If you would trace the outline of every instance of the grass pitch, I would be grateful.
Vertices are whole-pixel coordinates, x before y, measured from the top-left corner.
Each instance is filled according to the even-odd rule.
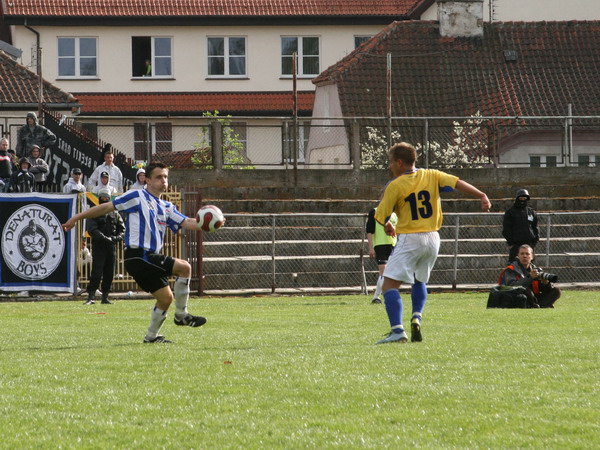
[[[486,293],[430,293],[424,317],[422,343],[372,345],[389,329],[383,305],[371,305],[367,296],[314,297],[192,298],[189,311],[209,317],[207,325],[198,329],[174,326],[172,310],[162,331],[175,345],[142,345],[152,301],[120,301],[113,305],[82,306],[82,302],[0,303],[2,326],[0,397],[2,448],[266,448],[401,447],[468,448],[598,448],[600,444],[599,352],[600,292],[566,291],[553,310],[485,310]],[[410,297],[404,293],[405,318],[410,310]]]

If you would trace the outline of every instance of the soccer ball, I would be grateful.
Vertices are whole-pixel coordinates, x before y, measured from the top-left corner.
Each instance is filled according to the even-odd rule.
[[[210,232],[215,231],[223,226],[225,218],[221,210],[217,207],[213,205],[205,205],[198,211],[196,219],[198,228],[203,231]]]

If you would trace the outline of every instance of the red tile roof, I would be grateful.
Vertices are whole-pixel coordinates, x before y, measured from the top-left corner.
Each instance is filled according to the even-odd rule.
[[[542,22],[510,22],[485,24],[483,38],[440,38],[438,22],[425,21],[404,21],[391,24],[362,46],[334,65],[328,68],[312,81],[316,84],[337,84],[344,116],[386,116],[386,53],[392,53],[393,116],[468,116],[480,111],[482,115],[527,115],[534,116],[567,114],[567,104],[572,103],[574,115],[600,115],[600,21]],[[506,61],[504,50],[516,50],[517,61]]]
[[[39,76],[24,66],[18,63],[5,53],[0,50],[0,107],[22,109],[28,105],[25,104],[38,104]],[[47,106],[51,108],[62,105],[61,109],[70,109],[70,102],[76,107],[77,101],[73,96],[44,80],[43,83],[43,101]]]
[[[5,15],[14,16],[73,17],[136,17],[213,16],[377,16],[397,16],[406,15],[423,3],[431,3],[432,0],[265,0],[100,0],[11,0],[2,2]]]
[[[83,105],[80,111],[82,115],[159,115],[167,114],[190,115],[200,115],[204,112],[218,110],[221,114],[240,115],[292,115],[293,101],[292,92],[199,92],[195,93],[76,93],[79,102]],[[298,93],[298,114],[307,115],[312,111],[314,99],[314,91]]]

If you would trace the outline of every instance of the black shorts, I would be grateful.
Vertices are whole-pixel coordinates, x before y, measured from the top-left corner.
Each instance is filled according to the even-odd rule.
[[[175,261],[172,257],[146,251],[142,249],[125,249],[124,255],[125,261],[125,268],[143,290],[150,293],[153,293],[158,290],[169,285],[168,277],[171,276]]]
[[[378,265],[383,265],[387,264],[389,257],[391,254],[394,247],[390,244],[383,245],[378,245],[374,247],[375,254],[376,260]]]

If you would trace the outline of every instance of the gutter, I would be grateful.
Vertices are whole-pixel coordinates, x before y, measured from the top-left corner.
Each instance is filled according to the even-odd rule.
[[[40,33],[36,30],[27,25],[27,17],[24,20],[24,27],[33,32],[36,36],[36,47],[37,55],[36,60],[37,64],[38,84],[39,82],[38,91],[38,117],[42,117],[43,91],[42,63],[41,59],[42,57],[42,50],[40,46]]]

